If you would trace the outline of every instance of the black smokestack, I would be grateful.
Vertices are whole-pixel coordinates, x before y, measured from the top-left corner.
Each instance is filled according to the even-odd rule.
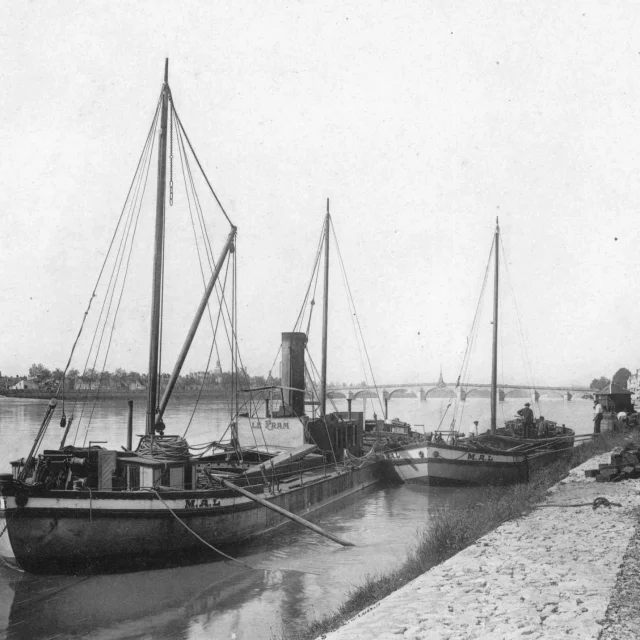
[[[305,398],[305,362],[304,358],[305,348],[307,338],[305,333],[299,332],[290,332],[286,333],[282,333],[282,386],[291,388],[297,391],[293,391],[288,389],[284,389],[284,398],[285,402],[297,416],[302,416],[305,412],[305,408],[304,404]]]

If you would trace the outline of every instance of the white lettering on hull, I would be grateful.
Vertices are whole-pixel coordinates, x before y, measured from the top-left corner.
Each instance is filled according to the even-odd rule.
[[[264,428],[270,431],[275,430],[290,430],[290,426],[289,421],[280,421],[268,419],[263,420],[265,421],[257,420],[251,420],[251,429],[260,429]]]
[[[524,457],[520,455],[500,455],[475,452],[471,452],[467,450],[445,449],[431,449],[426,447],[419,449],[413,449],[391,452],[387,454],[388,458],[392,460],[406,460],[412,462],[425,462],[426,460],[453,461],[476,462],[494,462],[519,463],[524,461]]]
[[[25,507],[20,508],[26,511],[33,509],[54,509],[63,511],[67,509],[94,511],[98,510],[105,511],[135,511],[139,512],[162,511],[167,511],[167,506],[158,500],[148,499],[119,500],[115,499],[102,500],[98,498],[80,500],[71,498],[63,499],[57,498],[35,497],[31,496]],[[245,503],[254,502],[243,496],[227,498],[216,498],[170,499],[163,497],[164,502],[173,510],[193,509],[232,506]],[[6,500],[6,508],[16,508],[15,499],[11,497]]]

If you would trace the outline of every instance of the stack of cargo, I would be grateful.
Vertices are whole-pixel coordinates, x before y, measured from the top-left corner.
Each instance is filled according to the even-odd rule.
[[[632,449],[626,449],[616,448],[611,453],[610,463],[603,463],[599,465],[599,469],[585,470],[585,477],[594,477],[597,482],[618,482],[623,480],[640,478],[640,449],[634,444]]]

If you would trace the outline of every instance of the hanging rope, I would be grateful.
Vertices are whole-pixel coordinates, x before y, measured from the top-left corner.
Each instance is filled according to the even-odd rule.
[[[185,438],[177,437],[164,438],[156,436],[145,435],[141,438],[136,452],[138,456],[155,460],[171,462],[188,460],[190,456],[189,446]]]
[[[56,407],[57,402],[54,398],[49,403],[44,417],[37,435],[24,465],[18,477],[18,480],[24,481],[37,451],[43,439]]]
[[[482,282],[481,290],[478,299],[469,336],[467,342],[461,366],[461,370],[455,388],[464,387],[468,380],[472,357],[479,330],[481,316],[485,297],[484,293],[487,285],[488,279],[495,242],[495,237],[492,242]],[[458,423],[461,424],[464,415],[466,404],[465,402],[457,402],[452,419],[454,425],[458,411],[459,415]]]
[[[517,323],[516,324],[520,340],[521,354],[525,368],[525,377],[527,382],[533,390],[534,394],[534,401],[537,406],[539,414],[542,413],[537,391],[534,379],[532,366],[526,346],[526,342],[523,325],[516,298],[514,288],[512,284],[505,248],[501,237],[500,241],[507,280],[513,304],[516,314]]]
[[[293,332],[297,331],[302,328],[305,309],[307,308],[307,303],[309,299],[312,285],[318,281],[320,260],[325,239],[325,226],[323,222],[318,244],[316,250],[311,275],[299,313],[294,325]],[[315,285],[313,297],[315,297]]]
[[[114,243],[116,238],[126,210],[126,206],[136,183],[136,178],[139,173],[145,157],[145,152],[153,138],[153,134],[160,109],[162,97],[161,94],[156,107],[155,114],[142,151],[134,176],[131,183],[115,229],[103,263],[100,270],[81,323],[80,329],[72,346],[71,352],[58,387],[57,395],[60,389],[60,385],[64,385],[64,380],[67,372],[71,364],[75,350],[81,335],[94,298],[96,297],[96,293]]]
[[[369,354],[364,340],[364,336],[355,305],[355,301],[351,290],[334,225],[331,219],[331,227],[337,254],[339,259],[339,263],[347,295],[348,304],[351,311],[351,317],[361,362],[362,369],[365,376],[365,382],[367,377],[367,365],[381,411],[384,415],[384,409],[379,388],[376,382]],[[366,366],[362,355],[363,351],[366,359]]]
[[[210,183],[208,178],[205,173],[195,152],[187,134],[177,113],[172,97],[171,98],[171,102],[173,106],[173,109],[178,126],[180,130],[187,142],[195,160],[211,192],[224,215],[231,226],[233,225],[222,204]]]
[[[163,499],[156,490],[152,490],[152,491],[160,501],[170,512],[179,523],[190,533],[210,549],[229,560],[236,562],[250,569],[254,569],[256,568],[243,561],[232,557],[218,549],[206,541],[185,523],[171,508]]]
[[[74,438],[74,445],[77,439],[87,403],[92,390],[94,377],[101,346],[108,323],[109,312],[116,292],[116,285],[125,256],[129,247],[126,273],[131,254],[135,232],[149,173],[155,140],[154,134],[159,116],[161,106],[159,102],[134,178],[123,208],[123,213],[127,214],[120,239],[103,301],[94,332],[84,365],[83,378],[90,372],[89,388],[85,392]],[[102,382],[106,361],[105,357],[96,392],[96,403]],[[86,428],[85,441],[95,406],[94,402]],[[115,240],[115,235],[110,246],[108,255],[105,259],[105,266]],[[89,362],[94,352],[93,365],[89,369]],[[115,325],[115,316],[110,322]],[[121,292],[125,282],[121,281]],[[96,287],[92,297],[96,297]],[[74,402],[74,411],[78,401]],[[96,341],[99,333],[100,339]]]
[[[186,148],[183,137],[183,131],[178,128],[177,133],[181,161],[185,178],[185,186],[188,198],[189,208],[196,245],[204,286],[206,287],[206,278],[204,274],[204,267],[193,218],[193,210],[195,210],[203,240],[204,251],[211,271],[216,268],[208,232],[189,162]],[[233,325],[233,315],[228,307],[223,287],[217,282],[216,287],[216,294],[220,307],[224,309],[227,314],[222,316],[223,326],[230,349],[233,350],[237,340]],[[227,390],[224,386],[225,398],[229,407],[230,414],[232,414],[233,398],[227,395]],[[211,326],[213,330],[213,322],[209,306],[207,306]],[[215,350],[220,361],[220,355],[216,343]],[[232,328],[227,327],[227,321]],[[187,189],[187,179],[189,185]]]

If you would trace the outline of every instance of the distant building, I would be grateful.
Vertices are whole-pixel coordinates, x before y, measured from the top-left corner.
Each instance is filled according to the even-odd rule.
[[[609,383],[605,388],[599,391],[595,392],[595,400],[603,406],[604,410],[614,412],[625,411],[629,412],[633,410],[633,406],[631,398],[631,394],[628,389],[624,389],[617,384]]]
[[[636,373],[630,376],[627,382],[627,389],[631,394],[632,403],[640,400],[638,394],[640,390],[640,369],[636,369]]]
[[[20,381],[21,378],[18,376],[4,376],[0,378],[0,387],[4,389],[10,389],[15,384]]]
[[[19,390],[38,389],[40,388],[38,383],[35,379],[31,379],[23,378],[16,383],[10,387],[10,389]]]
[[[220,361],[218,360],[212,374],[216,385],[221,385],[223,380],[223,374],[221,366]]]

